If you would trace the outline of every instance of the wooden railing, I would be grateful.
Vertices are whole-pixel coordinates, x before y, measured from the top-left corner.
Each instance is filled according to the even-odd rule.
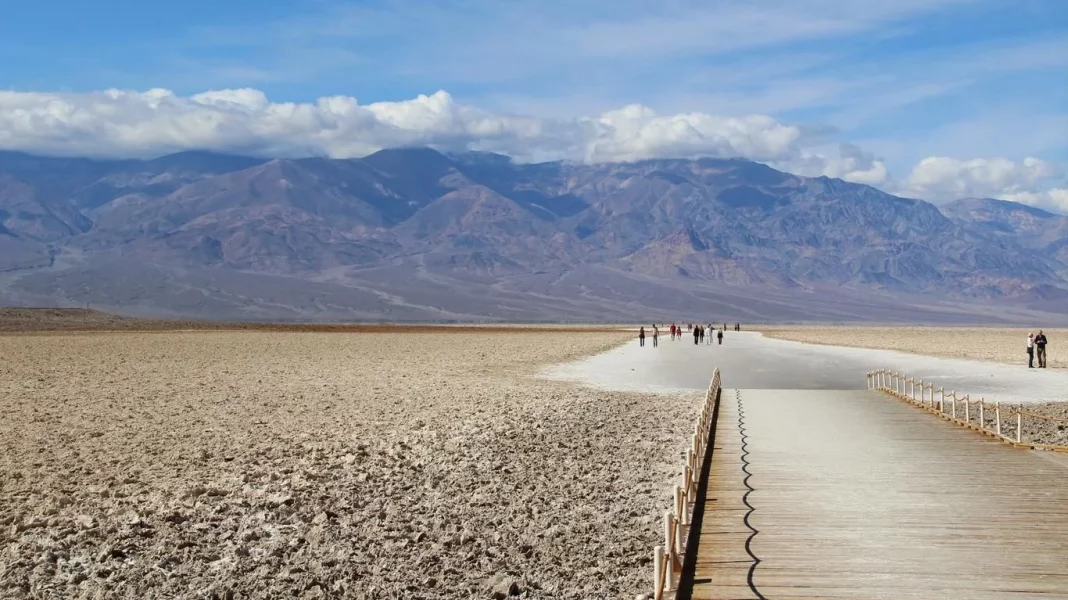
[[[1037,443],[1024,439],[1023,432],[1024,418],[1068,424],[1068,419],[1038,414],[1024,410],[1022,405],[1011,405],[1003,408],[1000,402],[987,403],[983,397],[973,401],[969,395],[958,396],[955,390],[947,393],[943,388],[890,370],[879,370],[867,373],[868,388],[883,391],[913,404],[954,423],[999,439],[1014,446],[1068,452],[1068,446]]]
[[[685,551],[706,452],[721,385],[721,376],[718,367],[714,373],[708,389],[702,411],[695,427],[683,472],[681,485],[675,486],[673,509],[664,513],[665,545],[654,547],[654,600],[664,600],[677,588],[684,564]]]

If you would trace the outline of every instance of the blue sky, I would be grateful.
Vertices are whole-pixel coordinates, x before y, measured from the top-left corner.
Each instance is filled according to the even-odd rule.
[[[352,96],[360,103],[400,102],[445,89],[454,103],[497,114],[566,121],[640,104],[662,115],[696,113],[718,116],[767,115],[804,133],[786,154],[802,149],[837,159],[839,142],[855,144],[870,159],[880,159],[899,183],[927,156],[963,160],[1003,158],[1018,164],[1029,156],[1048,161],[1060,173],[1068,162],[1068,0],[897,0],[890,2],[831,0],[574,0],[448,0],[437,2],[306,0],[265,0],[255,4],[195,0],[179,3],[53,1],[46,3],[12,2],[0,23],[0,89],[22,93],[84,94],[112,88],[142,91],[162,87],[184,98],[209,90],[254,88],[274,103],[313,103],[322,96]],[[1062,173],[1030,186],[1036,190],[1064,185]]]

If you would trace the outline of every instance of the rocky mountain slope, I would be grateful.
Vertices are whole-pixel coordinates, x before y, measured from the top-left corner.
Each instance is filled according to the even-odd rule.
[[[711,314],[733,319],[956,320],[1031,318],[1032,313],[1068,314],[1068,218],[996,200],[963,200],[942,208],[834,179],[796,177],[744,159],[654,160],[628,164],[515,163],[500,155],[473,153],[451,156],[426,148],[385,150],[362,159],[262,159],[191,151],[148,161],[99,161],[0,153],[0,302],[12,304],[84,304],[139,314],[254,319],[412,319],[609,320]]]

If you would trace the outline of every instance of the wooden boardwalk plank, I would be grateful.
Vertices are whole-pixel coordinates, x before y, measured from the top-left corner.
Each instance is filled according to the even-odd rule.
[[[1068,598],[1068,464],[1026,450],[1016,449],[942,421],[877,392],[766,390],[723,391],[696,556],[687,557],[693,565],[691,598],[759,598],[754,589],[767,598]],[[744,502],[743,441],[739,424],[739,396],[746,432],[751,491],[749,520],[757,535],[743,522],[749,510]],[[745,545],[761,560],[749,573],[753,563]]]

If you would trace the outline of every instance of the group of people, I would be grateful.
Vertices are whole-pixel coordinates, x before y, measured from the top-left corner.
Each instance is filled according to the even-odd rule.
[[[718,344],[722,345],[725,332],[728,324],[724,323],[722,329],[717,330],[711,323],[706,326],[700,325],[688,324],[686,330],[692,334],[695,346],[704,343],[707,336],[707,344],[712,344],[713,330]],[[682,326],[671,323],[669,330],[672,341],[681,340],[684,334]],[[650,329],[653,347],[657,347],[660,333],[659,326],[653,324]],[[639,330],[639,345],[644,347],[647,334],[643,325]],[[736,323],[733,331],[740,331],[740,324]]]
[[[1046,368],[1046,352],[1047,338],[1041,329],[1037,334],[1029,333],[1027,342],[1028,368],[1035,368],[1034,362],[1037,357],[1038,363],[1038,368]]]

